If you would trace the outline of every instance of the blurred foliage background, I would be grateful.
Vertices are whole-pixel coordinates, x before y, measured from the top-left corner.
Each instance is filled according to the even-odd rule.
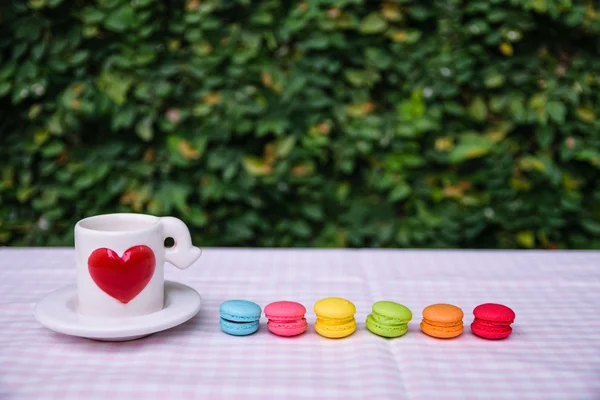
[[[106,212],[136,212],[176,216],[187,222],[200,246],[430,247],[443,248],[600,248],[600,10],[596,1],[556,0],[387,1],[365,0],[183,0],[13,1],[0,5],[0,245],[72,246],[74,222],[83,217]]]

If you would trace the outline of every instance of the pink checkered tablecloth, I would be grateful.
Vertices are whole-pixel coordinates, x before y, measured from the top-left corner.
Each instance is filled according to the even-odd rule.
[[[284,250],[206,249],[198,262],[184,272],[168,265],[166,278],[193,286],[203,297],[202,309],[196,317],[181,326],[135,341],[120,343],[98,342],[54,333],[39,325],[32,316],[35,302],[50,291],[75,282],[74,253],[73,249],[26,249],[0,248],[0,399],[145,399],[370,399],[600,399],[600,252],[392,251],[362,250]],[[309,331],[297,338],[279,338],[267,332],[264,316],[258,333],[245,337],[232,337],[220,332],[218,307],[222,301],[234,298],[249,299],[264,307],[271,301],[287,299],[303,303],[308,308]],[[317,335],[312,328],[315,318],[312,307],[319,298],[340,296],[355,302],[359,326],[355,334],[343,340],[328,340]],[[482,302],[501,302],[513,308],[517,316],[512,337],[504,341],[485,341],[469,333],[473,307]],[[373,302],[384,299],[403,303],[414,312],[408,335],[388,341],[367,332],[364,322]],[[465,333],[457,339],[444,341],[427,337],[418,330],[422,308],[440,301],[457,305],[465,311]]]

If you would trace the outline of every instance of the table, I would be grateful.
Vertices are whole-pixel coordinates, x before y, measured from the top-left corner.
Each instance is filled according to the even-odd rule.
[[[200,314],[181,326],[139,340],[121,343],[98,342],[54,333],[39,325],[31,314],[36,301],[48,292],[75,282],[74,249],[2,248],[0,256],[0,399],[245,399],[471,399],[600,399],[600,251],[470,251],[249,249],[206,249],[196,264],[183,272],[167,264],[165,278],[187,284],[199,291],[204,300]],[[300,302],[308,308],[309,331],[298,338],[281,338],[268,333],[264,316],[258,333],[245,337],[231,337],[219,331],[219,303],[236,297],[255,301],[264,308],[271,301],[287,299]],[[342,340],[325,339],[315,334],[312,306],[319,298],[340,296],[355,302],[359,326],[354,335]],[[476,304],[496,301],[510,306],[516,313],[513,336],[503,341],[488,341],[475,337],[468,328]],[[414,312],[407,335],[390,341],[367,332],[364,322],[373,302],[385,299],[403,303]],[[446,302],[460,306],[465,312],[465,333],[455,340],[438,340],[425,335],[418,330],[422,309],[429,304]]]

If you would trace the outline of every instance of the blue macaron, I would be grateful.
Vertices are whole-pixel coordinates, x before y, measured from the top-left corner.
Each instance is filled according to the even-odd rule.
[[[223,332],[232,335],[239,336],[243,336],[251,334],[257,331],[259,327],[259,320],[262,312],[261,308],[258,304],[244,300],[229,300],[222,303],[220,307],[220,326]]]

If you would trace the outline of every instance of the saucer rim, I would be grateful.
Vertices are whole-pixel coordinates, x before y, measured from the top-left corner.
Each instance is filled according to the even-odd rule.
[[[165,292],[179,288],[185,290],[188,297],[183,304],[189,305],[178,314],[167,320],[159,316],[163,315],[168,316],[171,309],[167,307],[153,313],[141,316],[125,318],[128,322],[127,326],[114,325],[109,327],[96,326],[96,327],[84,324],[78,324],[56,315],[51,315],[43,311],[43,306],[50,301],[56,301],[57,298],[74,296],[77,289],[75,284],[66,285],[47,294],[35,304],[34,317],[41,325],[55,332],[67,335],[100,340],[111,340],[115,341],[132,337],[140,337],[167,330],[184,323],[196,316],[201,308],[203,300],[200,294],[194,288],[179,282],[165,280]],[[89,321],[101,321],[107,318],[82,316]],[[148,320],[142,325],[134,325],[136,320]],[[154,324],[148,317],[159,317]],[[188,300],[190,295],[195,299],[194,303]],[[175,299],[182,300],[180,296]]]

